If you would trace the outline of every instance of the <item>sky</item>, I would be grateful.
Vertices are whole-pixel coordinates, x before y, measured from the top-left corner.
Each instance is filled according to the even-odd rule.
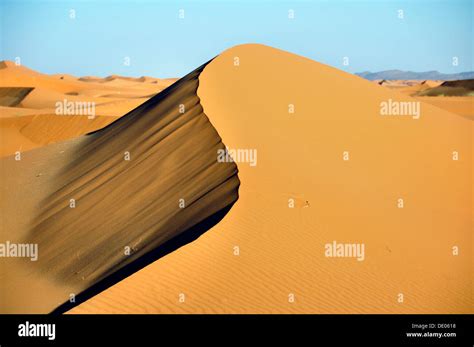
[[[345,1],[264,1],[260,0],[222,1],[84,1],[0,0],[0,60],[14,60],[20,57],[21,64],[44,73],[69,73],[77,76],[118,74],[129,76],[180,77],[232,46],[245,43],[261,43],[295,53],[349,72],[378,71],[393,69],[420,71],[437,70],[444,73],[453,73],[473,70],[473,0]]]

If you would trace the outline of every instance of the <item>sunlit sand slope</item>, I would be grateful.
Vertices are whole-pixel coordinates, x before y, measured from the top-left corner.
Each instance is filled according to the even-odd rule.
[[[243,45],[226,51],[211,62],[200,75],[198,93],[205,112],[229,148],[257,149],[256,167],[247,162],[239,162],[240,198],[225,219],[197,242],[182,248],[121,282],[73,310],[77,313],[108,312],[140,312],[315,313],[460,313],[473,312],[472,287],[472,145],[473,122],[425,103],[420,103],[420,117],[381,115],[381,102],[417,102],[413,98],[319,63],[280,50],[258,45]],[[334,243],[364,244],[364,257],[329,257],[325,247]]]

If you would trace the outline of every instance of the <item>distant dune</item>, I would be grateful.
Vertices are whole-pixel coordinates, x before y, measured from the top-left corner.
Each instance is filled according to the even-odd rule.
[[[3,60],[5,61],[0,61],[0,69],[2,69],[10,67],[15,67],[16,64],[14,62],[10,61],[7,61]]]
[[[473,97],[474,95],[474,91],[461,87],[451,87],[440,86],[433,88],[419,92],[417,95],[420,96],[446,96],[451,97],[455,96],[460,97]]]
[[[4,106],[11,107],[17,106],[34,88],[11,87],[0,87],[0,106]]]
[[[448,81],[445,82],[441,84],[441,86],[446,87],[459,87],[464,88],[470,91],[474,91],[474,79],[470,79],[468,80]]]
[[[135,77],[131,77],[116,75],[111,75],[104,78],[90,76],[82,77],[79,80],[87,82],[93,82],[104,83],[116,80],[120,80],[132,82],[138,82],[136,83],[145,82],[150,83],[158,80],[157,78],[147,77],[144,76],[136,78]]]
[[[438,80],[427,80],[423,81],[409,80],[374,80],[372,82],[382,86],[416,98],[422,102],[427,103],[456,114],[474,120],[474,93],[472,85],[472,80],[442,81]]]
[[[474,79],[474,71],[465,72],[453,74],[444,74],[437,71],[415,72],[411,71],[393,70],[385,70],[387,71],[376,72],[364,71],[366,72],[356,73],[356,75],[369,80],[434,80],[441,80],[445,81],[467,79]]]
[[[385,79],[378,82],[379,85],[390,86],[396,87],[401,86],[399,87],[404,86],[402,87],[418,85],[420,84],[420,81],[414,80],[385,80]]]
[[[417,95],[424,96],[474,96],[474,78],[469,80],[446,81],[439,85],[421,92]]]
[[[24,151],[67,139],[79,136],[101,128],[135,108],[176,81],[176,79],[162,79],[147,77],[143,77],[136,79],[117,76],[110,76],[107,81],[100,78],[79,78],[66,74],[46,75],[9,61],[1,61],[0,66],[0,134],[0,156],[10,155],[18,151]],[[72,115],[57,114],[57,102],[84,103],[94,103],[95,119],[87,119],[79,112]],[[30,117],[21,119],[17,117],[26,115]]]
[[[51,77],[63,80],[77,80],[78,78],[72,75],[68,74],[52,74]]]

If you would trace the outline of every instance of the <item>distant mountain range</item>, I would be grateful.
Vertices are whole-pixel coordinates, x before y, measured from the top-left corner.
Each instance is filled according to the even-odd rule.
[[[474,79],[474,71],[457,73],[455,74],[444,74],[437,71],[415,72],[410,71],[394,70],[385,70],[387,71],[375,72],[366,71],[358,73],[354,73],[358,76],[364,78],[368,80],[439,80],[448,81],[457,80]]]

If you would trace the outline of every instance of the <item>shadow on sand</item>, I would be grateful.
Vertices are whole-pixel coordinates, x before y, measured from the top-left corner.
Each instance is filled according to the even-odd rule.
[[[95,284],[79,294],[75,298],[75,302],[68,301],[64,303],[51,312],[51,314],[61,314],[77,306],[108,288],[162,257],[195,240],[218,223],[226,215],[233,205],[232,203],[199,223],[150,252],[146,254],[109,276]]]

